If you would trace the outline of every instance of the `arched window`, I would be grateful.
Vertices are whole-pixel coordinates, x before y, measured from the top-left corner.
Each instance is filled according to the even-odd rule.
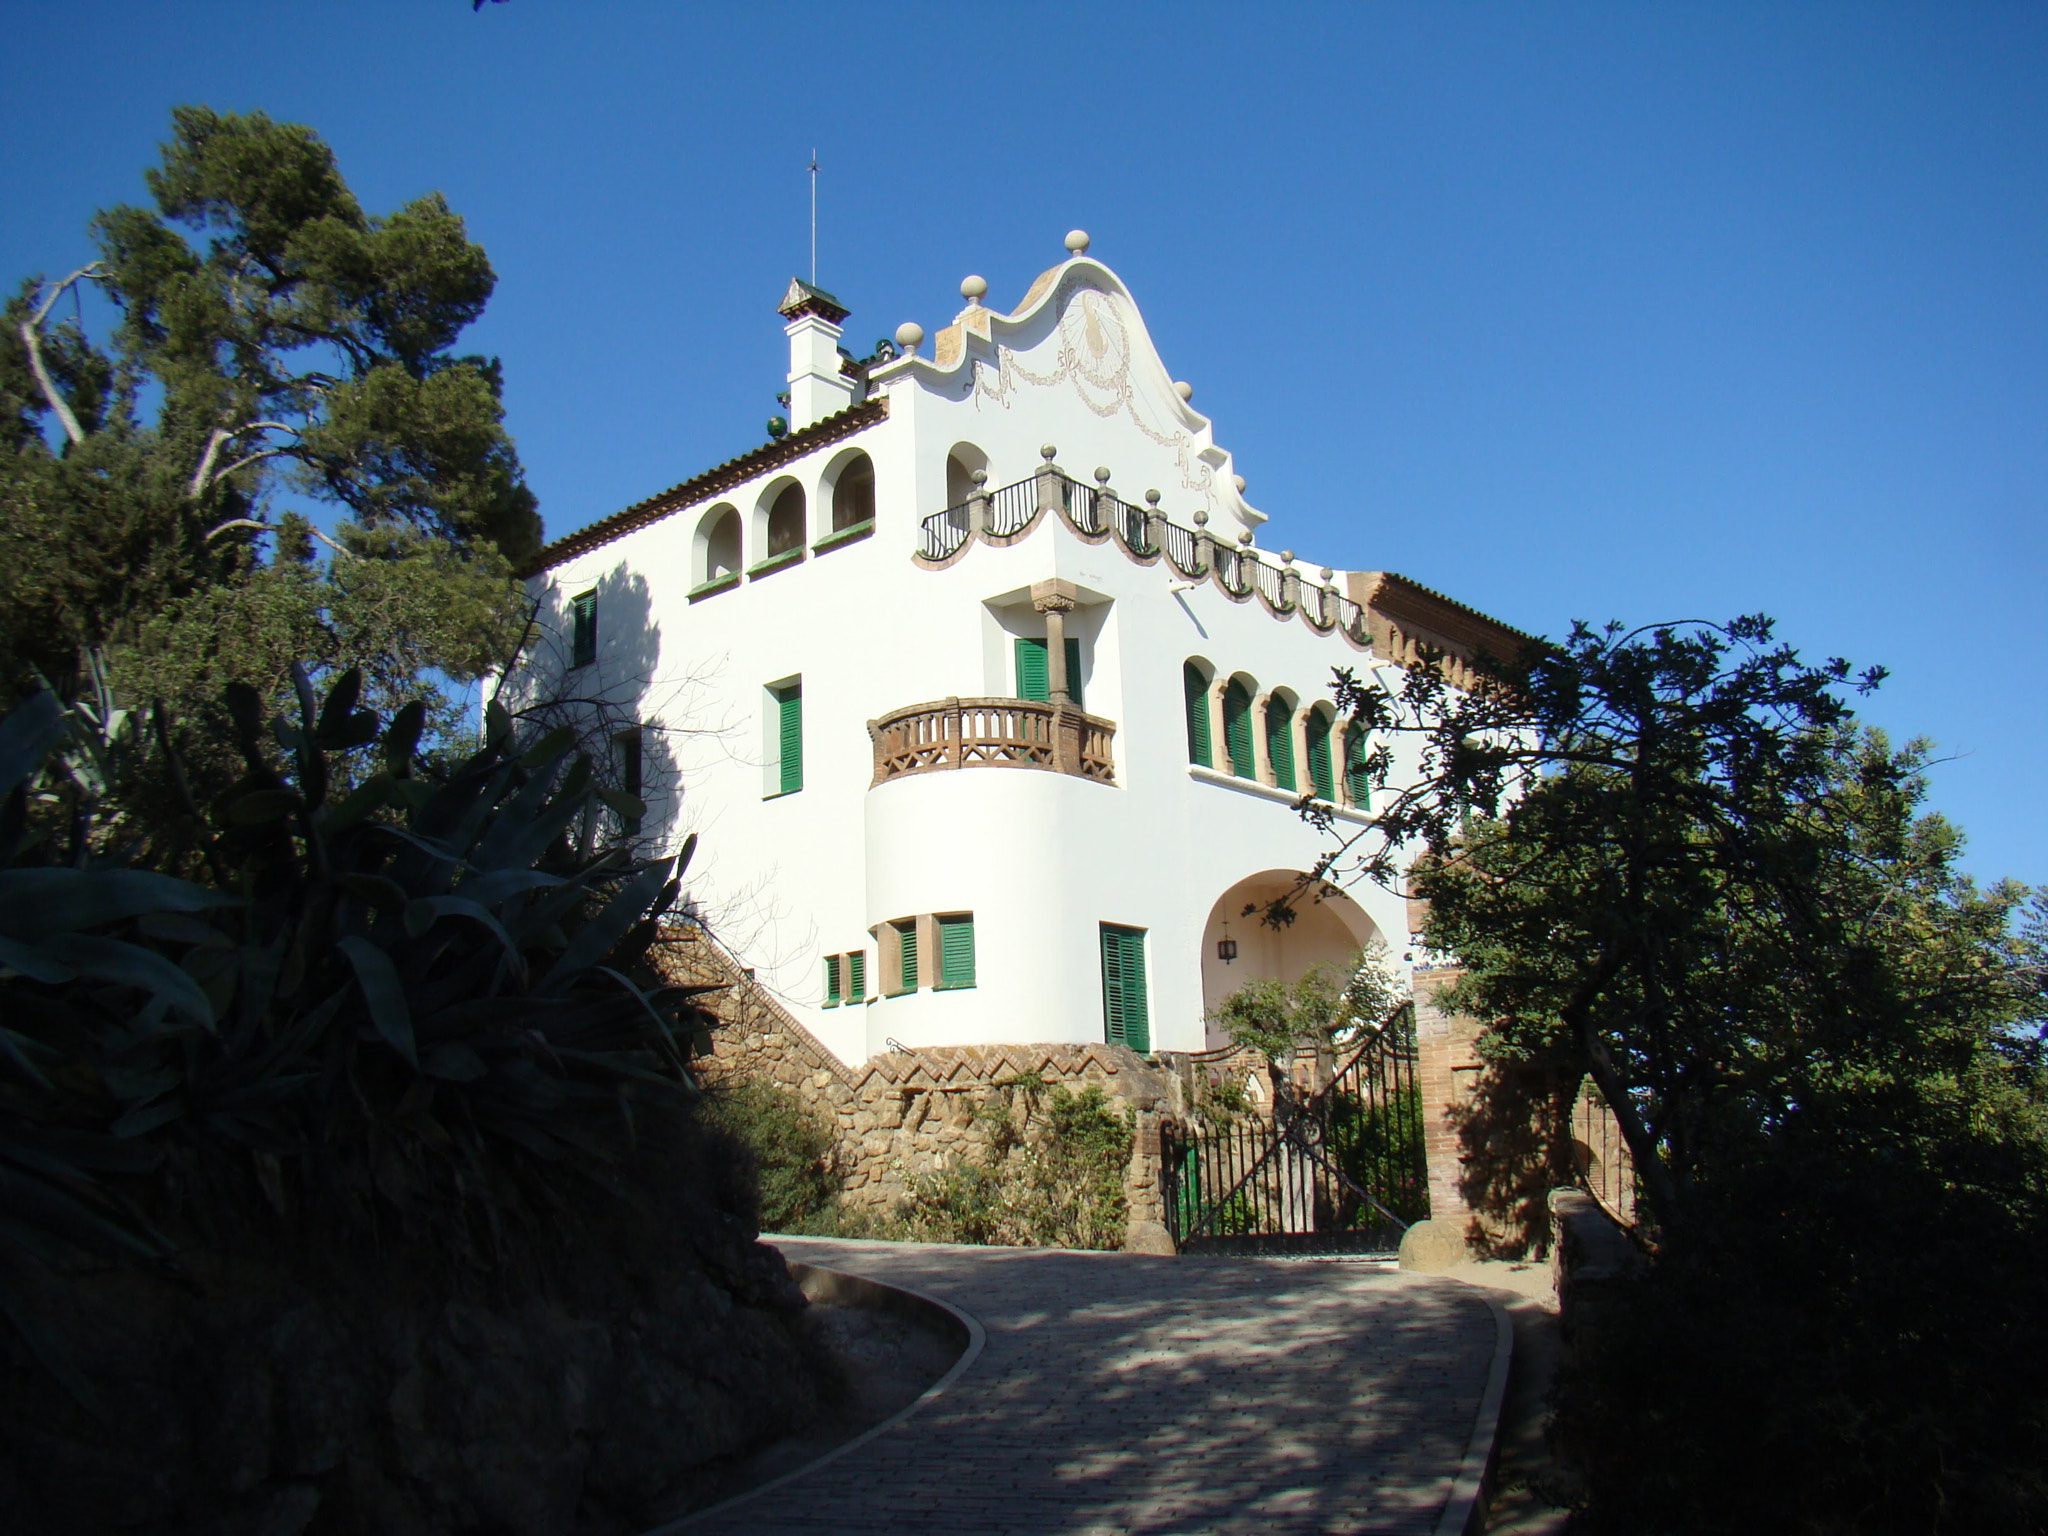
[[[973,494],[975,489],[973,475],[976,470],[985,471],[989,468],[986,454],[972,443],[955,444],[949,452],[947,463],[947,503],[948,508],[963,506]]]
[[[1369,753],[1368,734],[1362,727],[1355,724],[1346,727],[1343,734],[1344,756],[1344,795],[1347,803],[1360,811],[1369,809],[1371,787],[1367,761]]]
[[[766,558],[770,559],[804,548],[806,500],[801,486],[790,482],[776,497],[769,510],[766,525]]]
[[[708,511],[700,522],[696,538],[696,578],[699,586],[737,575],[741,567],[742,549],[740,516],[735,508],[723,504]]]
[[[1213,754],[1208,696],[1211,675],[1199,662],[1188,660],[1183,663],[1183,683],[1189,762],[1204,767],[1213,767]]]
[[[1283,693],[1277,691],[1267,700],[1264,723],[1268,762],[1274,786],[1289,791],[1296,790],[1296,776],[1293,743],[1293,700]]]
[[[855,455],[840,468],[832,485],[831,508],[831,532],[835,533],[872,521],[875,515],[875,477],[872,462],[863,452]]]
[[[1334,802],[1337,796],[1336,781],[1331,751],[1332,717],[1326,709],[1316,708],[1308,714],[1304,730],[1309,781],[1313,793],[1320,799]]]
[[[1232,775],[1248,779],[1256,779],[1256,762],[1251,715],[1252,693],[1242,679],[1234,678],[1226,686],[1223,696],[1223,725],[1226,751]]]

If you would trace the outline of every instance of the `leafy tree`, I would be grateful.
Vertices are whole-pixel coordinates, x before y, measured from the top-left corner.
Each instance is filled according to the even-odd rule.
[[[17,698],[40,672],[68,699],[86,684],[95,652],[105,652],[114,689],[134,704],[160,698],[182,715],[213,709],[226,682],[251,683],[282,708],[292,662],[311,657],[318,673],[363,665],[371,701],[387,708],[473,676],[511,647],[521,609],[510,568],[538,547],[539,521],[503,422],[497,360],[454,353],[459,334],[481,312],[495,282],[488,261],[438,193],[373,216],[350,193],[328,148],[307,128],[193,106],[177,108],[160,163],[144,176],[153,205],[108,208],[94,222],[100,257],[55,283],[31,278],[7,306],[0,334],[0,670]],[[117,306],[119,323],[103,343],[86,334],[75,290],[94,284]],[[331,533],[318,531],[301,508],[323,502],[340,517]]]
[[[1282,1064],[1298,1047],[1330,1047],[1341,1043],[1360,1028],[1375,1026],[1397,1006],[1398,985],[1387,967],[1385,946],[1376,941],[1345,965],[1329,964],[1310,968],[1291,984],[1275,978],[1251,978],[1219,1002],[1209,1018],[1237,1044],[1263,1053],[1271,1064]]]
[[[1483,670],[1480,687],[1458,694],[1424,666],[1395,695],[1346,679],[1346,705],[1384,740],[1420,738],[1419,773],[1393,790],[1378,829],[1334,853],[1326,871],[1398,879],[1404,844],[1421,847],[1411,890],[1429,901],[1425,941],[1464,968],[1447,1001],[1483,1021],[1486,1071],[1463,1125],[1468,1195],[1493,1216],[1540,1222],[1542,1186],[1570,1169],[1565,1110],[1589,1076],[1615,1115],[1640,1177],[1652,1266],[1607,1315],[1565,1384],[1559,1419],[1589,1475],[1588,1530],[2037,1530],[2048,1511],[2048,1400],[2018,1365],[2048,1347],[2041,1276],[2048,1261],[2048,1113],[2040,1066],[2042,900],[2011,884],[1982,892],[1955,870],[1959,834],[1923,809],[1926,752],[1855,728],[1846,662],[1807,666],[1750,618],[1730,624],[1588,631]],[[1375,768],[1389,782],[1398,754],[1386,745]]]

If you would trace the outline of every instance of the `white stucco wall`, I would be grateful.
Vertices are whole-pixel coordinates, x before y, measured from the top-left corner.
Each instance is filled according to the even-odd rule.
[[[990,490],[1030,475],[1050,443],[1064,472],[1089,485],[1099,464],[1128,502],[1157,487],[1162,511],[1184,525],[1201,509],[1224,540],[1264,519],[1244,502],[1204,420],[1178,397],[1120,283],[1095,262],[1062,267],[1018,318],[970,314],[966,345],[948,368],[909,358],[878,371],[888,419],[551,569],[533,583],[566,648],[568,600],[599,591],[600,664],[574,683],[607,691],[663,725],[664,772],[650,774],[649,838],[672,846],[689,830],[701,838],[688,889],[709,923],[833,1052],[854,1063],[892,1039],[913,1045],[1102,1039],[1098,923],[1146,929],[1153,1047],[1202,1049],[1204,962],[1213,907],[1229,888],[1264,871],[1309,868],[1328,843],[1281,801],[1189,771],[1181,683],[1185,658],[1293,692],[1303,705],[1329,698],[1331,668],[1376,662],[1351,643],[1203,585],[1183,592],[1170,564],[1135,564],[1113,541],[1091,546],[1053,516],[1007,549],[978,544],[943,571],[913,562],[921,519],[947,506],[947,452],[965,442],[987,456]],[[1012,694],[1010,636],[1045,633],[1028,589],[1056,577],[1083,591],[1067,632],[1081,638],[1087,712],[1114,720],[1115,785],[1016,767],[923,773],[875,786],[867,721],[897,708],[956,695]],[[791,478],[806,489],[813,543],[830,532],[829,470],[854,448],[872,457],[878,492],[874,534],[692,602],[698,529],[708,509],[730,504],[746,530],[742,567],[758,563],[764,501]],[[903,916],[969,910],[976,916],[977,986],[824,1008],[821,957],[864,947],[871,992],[880,984],[872,927]],[[802,678],[805,766],[801,793],[766,796],[773,727],[766,684]],[[1402,901],[1368,887],[1351,893],[1398,958],[1406,935]],[[545,659],[529,684],[547,686]]]

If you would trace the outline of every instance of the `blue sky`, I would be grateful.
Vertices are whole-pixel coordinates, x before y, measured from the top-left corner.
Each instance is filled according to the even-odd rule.
[[[1399,570],[1528,630],[1768,611],[1797,646],[1893,670],[1866,717],[1941,745],[1935,801],[1970,832],[1973,871],[2048,882],[2048,143],[2048,7],[1827,5],[859,6],[694,7],[585,0],[356,0],[102,4],[6,0],[11,79],[0,97],[0,272],[63,271],[85,259],[92,210],[134,199],[176,102],[262,110],[316,127],[372,210],[439,188],[491,253],[500,287],[467,344],[505,359],[510,426],[555,535],[758,443],[787,361],[774,300],[809,260],[805,160],[820,155],[820,280],[853,307],[850,342],[949,319],[970,271],[1007,307],[1078,224],[1133,289],[1174,376],[1189,379],[1282,543],[1321,563]]]

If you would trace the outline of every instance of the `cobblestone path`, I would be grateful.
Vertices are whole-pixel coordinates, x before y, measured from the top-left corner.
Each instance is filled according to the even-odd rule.
[[[1182,1258],[775,1238],[786,1257],[923,1291],[973,1316],[987,1332],[982,1353],[965,1372],[906,1419],[842,1457],[697,1525],[690,1532],[979,1536],[983,1533],[1434,1533],[1467,1449],[1496,1348],[1495,1316],[1478,1293],[1455,1283],[1350,1263]]]

